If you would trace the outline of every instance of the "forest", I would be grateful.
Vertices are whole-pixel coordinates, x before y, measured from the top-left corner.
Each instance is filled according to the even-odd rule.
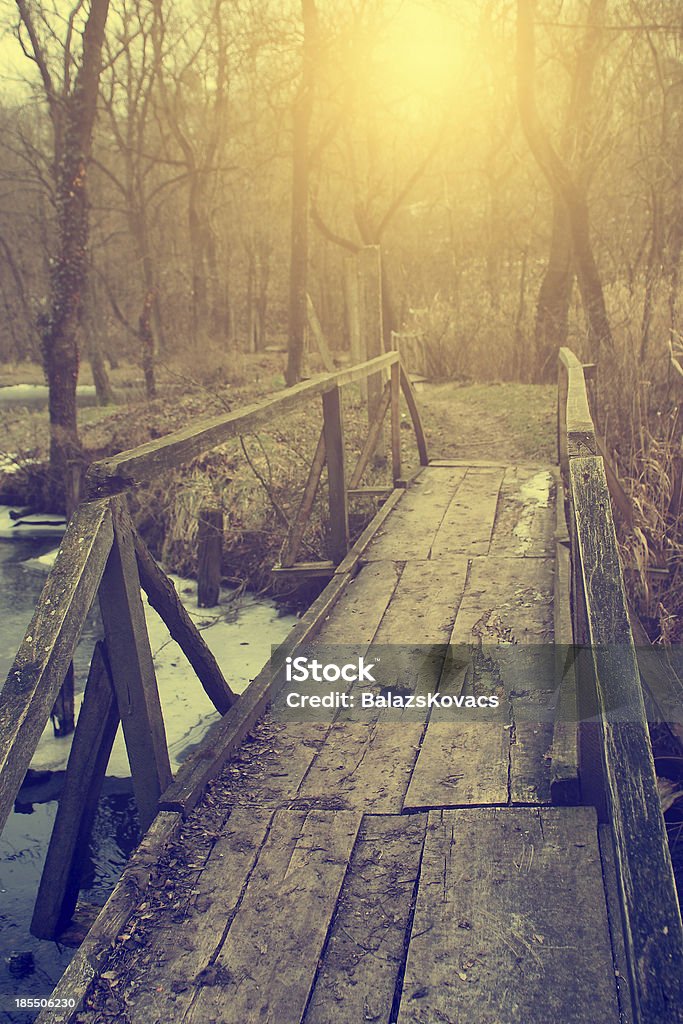
[[[634,513],[621,538],[629,585],[653,638],[678,639],[683,587],[681,516],[683,473],[679,403],[683,390],[681,308],[683,117],[683,10],[677,0],[76,0],[2,0],[3,78],[0,144],[0,351],[5,383],[46,378],[50,387],[49,469],[41,479],[37,464],[47,459],[47,428],[24,416],[4,417],[6,459],[20,460],[21,500],[35,503],[62,488],[67,507],[78,498],[78,469],[92,458],[142,442],[201,413],[298,381],[321,368],[307,339],[310,307],[339,364],[349,360],[348,266],[365,246],[381,248],[384,344],[391,348],[393,331],[419,352],[419,370],[428,380],[553,385],[563,344],[597,367],[595,384],[603,443]],[[177,512],[152,514],[147,533],[177,569],[185,566],[173,543],[187,525]],[[91,374],[105,419],[76,410],[78,372]]]

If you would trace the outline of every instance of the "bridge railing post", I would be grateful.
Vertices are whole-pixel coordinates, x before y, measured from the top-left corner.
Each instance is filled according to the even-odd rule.
[[[393,484],[396,486],[401,477],[401,447],[400,424],[400,400],[401,394],[400,363],[398,359],[391,367],[390,374],[390,406],[392,469]],[[392,331],[392,349],[398,353],[398,336]]]
[[[330,538],[330,554],[333,561],[338,564],[347,554],[349,543],[348,504],[346,484],[342,402],[341,389],[336,385],[322,395],[324,440],[327,461]]]

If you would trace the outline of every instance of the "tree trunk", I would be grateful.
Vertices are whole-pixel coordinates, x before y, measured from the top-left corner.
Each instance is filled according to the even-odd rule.
[[[63,493],[67,513],[71,512],[78,498],[79,475],[82,459],[77,427],[76,390],[79,367],[79,335],[83,295],[87,294],[89,227],[87,176],[97,104],[102,50],[109,0],[93,0],[83,34],[82,58],[71,91],[59,96],[54,92],[46,62],[27,7],[19,4],[20,17],[29,30],[36,60],[41,68],[54,130],[54,167],[56,180],[57,250],[50,271],[50,309],[40,322],[44,369],[49,387],[50,471],[56,493]]]
[[[151,320],[154,297],[153,293],[148,292],[145,297],[142,311],[139,318],[138,327],[138,333],[141,345],[141,358],[145,384],[146,397],[152,399],[156,397],[155,363],[154,340],[151,324]]]
[[[572,257],[571,237],[567,211],[564,203],[556,198],[553,204],[553,222],[548,263],[538,295],[535,324],[535,379],[548,382],[554,380],[557,372],[555,362],[558,349],[567,343],[569,305],[574,275]]]
[[[291,386],[300,380],[303,372],[304,342],[307,319],[306,297],[307,293],[308,242],[310,155],[309,150],[309,132],[313,101],[314,78],[315,42],[317,19],[315,0],[301,0],[302,15],[304,31],[301,84],[293,106],[293,149],[289,300],[288,341],[288,358],[285,376],[287,384]]]

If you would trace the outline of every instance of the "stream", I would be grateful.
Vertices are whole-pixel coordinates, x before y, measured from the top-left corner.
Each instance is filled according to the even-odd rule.
[[[57,805],[56,801],[72,738],[55,739],[49,722],[32,763],[33,781],[22,788],[0,840],[0,1024],[32,1021],[38,1012],[14,1010],[15,997],[48,997],[75,951],[55,943],[34,939],[28,929]],[[236,600],[230,591],[223,591],[217,609],[196,609],[196,583],[173,578],[185,604],[236,692],[241,692],[270,656],[271,645],[282,642],[297,618],[281,614],[273,600],[245,595]],[[29,622],[59,540],[58,527],[15,528],[6,508],[0,508],[0,673],[4,681]],[[103,906],[140,836],[124,744],[119,731],[112,753],[90,845],[90,855],[81,890],[81,900]],[[144,602],[164,715],[172,770],[176,771],[218,716],[161,620]],[[89,614],[75,658],[77,710],[95,639],[102,635],[97,609]]]

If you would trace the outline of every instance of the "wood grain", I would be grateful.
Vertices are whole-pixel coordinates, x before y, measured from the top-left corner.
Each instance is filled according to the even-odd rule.
[[[157,812],[159,798],[172,780],[164,723],[140,590],[141,586],[134,546],[134,529],[123,497],[111,498],[115,538],[102,579],[99,597],[110,665],[131,771],[133,786],[143,831],[149,827]]]
[[[301,1020],[316,974],[316,970],[359,827],[360,815],[351,812],[279,811],[275,819],[214,965],[221,983],[201,987],[184,1020],[187,1024],[204,1024],[215,1017],[225,1024],[243,1024],[247,1021],[280,1022]]]
[[[544,1021],[584,1024],[588,1021],[617,1024],[619,1019],[594,811],[588,808],[504,808],[500,809],[465,809],[430,813],[400,1007],[398,1024],[468,1021],[480,1024],[527,1024]]]

